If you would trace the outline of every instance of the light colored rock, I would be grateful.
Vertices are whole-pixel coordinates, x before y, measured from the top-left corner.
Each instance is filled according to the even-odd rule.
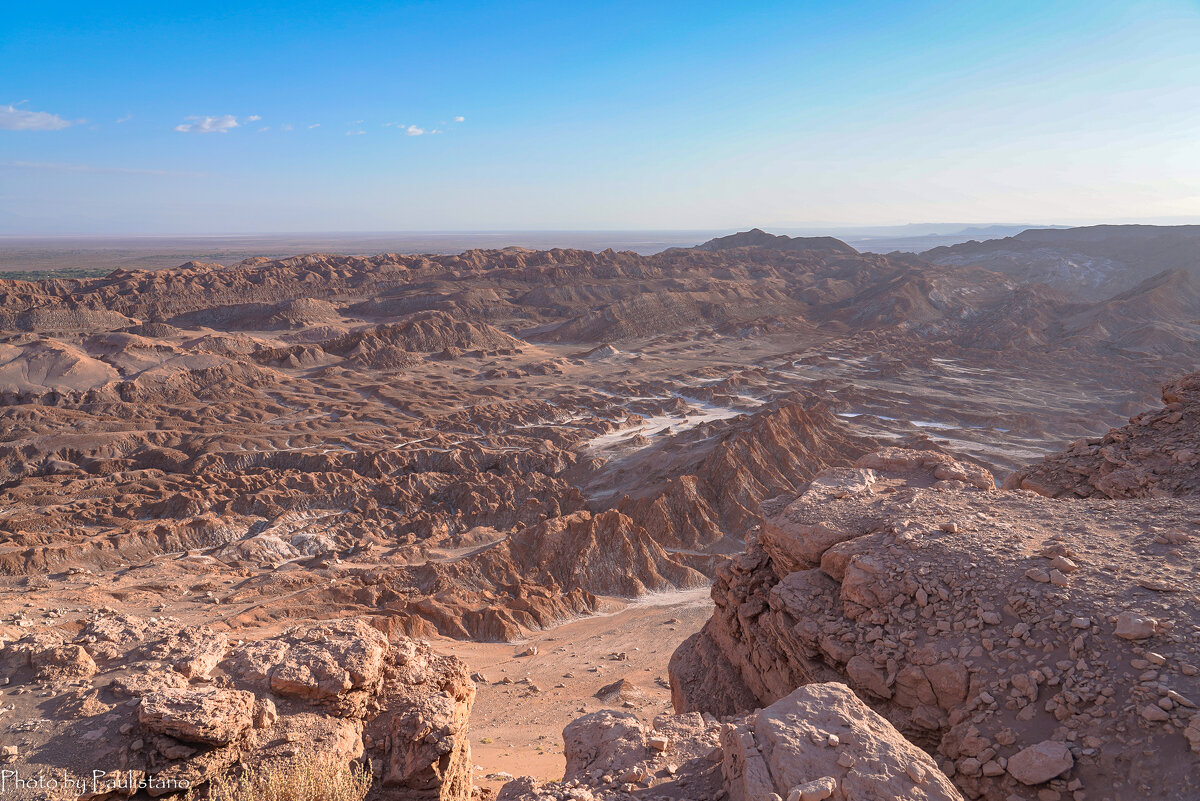
[[[1117,615],[1114,633],[1117,637],[1133,640],[1147,639],[1155,634],[1157,626],[1157,622],[1154,618],[1133,612],[1126,611]]]
[[[206,626],[185,627],[143,648],[143,652],[147,659],[166,662],[186,678],[197,678],[206,677],[225,655],[228,645],[228,637],[223,633],[217,632]]]
[[[787,796],[787,801],[822,801],[831,797],[838,788],[837,780],[831,776],[825,776],[795,787],[791,789]]]
[[[476,690],[465,664],[455,658],[435,655],[426,643],[410,640],[402,640],[392,645],[386,659],[392,667],[378,699],[384,710],[365,727],[375,741],[386,743],[383,784],[393,796],[404,797],[403,787],[414,797],[432,797],[444,801],[465,801],[471,797],[472,767],[468,730],[469,718]]]
[[[1163,722],[1170,719],[1169,713],[1157,705],[1152,704],[1148,704],[1141,707],[1140,714],[1145,720],[1153,722]]]
[[[39,679],[57,681],[90,677],[96,673],[97,667],[94,661],[84,648],[78,645],[69,644],[45,649],[34,652],[31,661]]]
[[[822,497],[819,503],[772,501],[765,511],[770,519],[795,527],[820,523],[859,535],[829,546],[818,568],[794,569],[795,557],[781,558],[753,541],[713,581],[713,618],[672,659],[672,696],[679,707],[730,715],[759,707],[813,682],[846,681],[907,736],[931,750],[966,795],[985,801],[1002,801],[1013,792],[1007,758],[1044,738],[1060,739],[1072,754],[1083,754],[1075,771],[1093,800],[1098,787],[1136,786],[1164,801],[1191,801],[1191,764],[1143,741],[1170,737],[1186,729],[1193,712],[1175,695],[1200,702],[1200,649],[1192,630],[1198,608],[1194,595],[1179,591],[1150,596],[1143,581],[1150,575],[1180,586],[1196,558],[1192,502],[1156,497],[1105,501],[1049,499],[1027,491],[991,492],[932,482],[918,455],[886,456],[868,462],[881,476],[868,491]],[[1071,582],[1068,591],[1024,578],[1030,569],[1056,570]],[[1153,657],[1111,635],[1120,613],[1122,636],[1153,636]],[[945,537],[934,530],[944,520],[959,521],[959,533]],[[770,746],[756,737],[755,751],[767,755]],[[1159,451],[1147,446],[1141,456],[1153,462]],[[1081,568],[1053,561],[1059,553]],[[1105,438],[1120,444],[1123,429]]]
[[[772,792],[789,797],[794,789],[809,786],[814,776],[827,778],[845,801],[863,801],[886,798],[907,801],[922,799],[961,799],[961,795],[929,756],[899,734],[888,722],[864,704],[846,685],[835,683],[807,684],[766,708],[753,714],[746,722],[729,730],[724,736],[725,756],[723,775],[732,801],[750,801]],[[917,785],[910,776],[920,768],[926,780]],[[837,748],[828,745],[831,734],[839,739]]]
[[[256,701],[253,714],[253,726],[258,729],[267,728],[275,724],[278,719],[278,715],[276,707],[273,701],[268,698],[258,698]]]
[[[1052,560],[1050,564],[1052,568],[1056,569],[1065,574],[1073,573],[1079,569],[1077,564],[1069,558],[1060,554],[1055,556]]]
[[[211,688],[163,689],[143,696],[138,709],[138,720],[149,731],[170,736],[185,742],[221,746],[229,745],[243,736],[252,725],[255,696],[248,691]]]
[[[1200,715],[1193,715],[1190,720],[1188,725],[1184,732],[1184,735],[1188,742],[1191,750],[1194,753],[1200,754]]]
[[[1063,774],[1074,766],[1074,759],[1070,751],[1064,743],[1052,740],[1046,740],[1021,750],[1008,760],[1007,772],[1024,785],[1036,785],[1046,782]]]
[[[360,618],[333,622],[296,628],[279,637],[248,644],[238,655],[235,669],[245,678],[261,684],[276,694],[340,707],[361,706],[369,695],[378,691],[381,681],[385,655],[388,650],[387,638]]]
[[[584,776],[596,770],[617,774],[625,773],[647,757],[648,735],[646,728],[632,712],[602,710],[581,717],[569,724],[563,731],[564,751],[566,758],[565,776],[569,778]]]

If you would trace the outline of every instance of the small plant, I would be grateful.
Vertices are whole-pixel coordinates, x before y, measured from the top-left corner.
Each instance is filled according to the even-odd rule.
[[[494,742],[493,738],[489,737],[484,737],[480,739],[481,744],[490,744]]]
[[[301,758],[285,765],[245,768],[236,779],[231,776],[222,776],[211,783],[208,797],[209,801],[362,801],[371,787],[372,775],[369,765],[347,765],[313,755],[308,758]]]

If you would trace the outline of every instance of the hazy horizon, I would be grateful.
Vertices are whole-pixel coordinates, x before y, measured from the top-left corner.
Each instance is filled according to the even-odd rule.
[[[912,237],[940,233],[952,233],[972,229],[1007,228],[1033,229],[1125,225],[1176,226],[1185,225],[1200,225],[1200,215],[1189,216],[1141,218],[1134,217],[1062,222],[1017,222],[998,220],[952,222],[920,221],[872,224],[828,223],[811,222],[793,225],[777,225],[749,222],[743,224],[706,227],[556,227],[365,229],[247,229],[145,232],[132,230],[118,230],[104,233],[83,231],[46,233],[0,232],[0,239],[10,240],[101,239],[194,239],[217,238],[405,236],[515,235],[536,234],[688,234],[723,235],[757,228],[775,234],[795,236],[836,236],[840,234],[867,236],[887,236],[911,232]]]

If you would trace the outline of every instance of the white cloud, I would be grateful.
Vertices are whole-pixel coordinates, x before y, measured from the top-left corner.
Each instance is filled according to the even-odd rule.
[[[60,130],[76,123],[48,112],[31,111],[19,108],[11,104],[6,106],[0,106],[0,130],[29,131],[43,131]]]
[[[308,129],[314,129],[320,127],[321,123],[315,123],[307,126]]]
[[[187,133],[226,133],[230,130],[240,126],[234,115],[223,115],[221,116],[192,116],[185,118],[191,121],[176,126],[174,130]]]
[[[246,118],[246,122],[255,122],[260,120],[263,118],[259,115],[251,115]]]
[[[270,126],[263,126],[259,128],[258,127],[258,132],[265,132],[270,130]]]
[[[364,135],[366,131],[359,129],[361,130],[355,130],[347,131],[346,134],[347,136],[360,135]]]
[[[426,134],[428,132],[426,130],[415,125],[409,125],[407,129],[405,130],[405,134],[411,136],[418,136]]]
[[[127,114],[115,120],[116,124],[121,124],[130,121],[133,117],[132,113],[127,113]]]
[[[294,130],[294,126],[290,123],[286,123],[281,126],[282,130],[286,131],[290,131]]]
[[[453,118],[453,122],[460,123],[465,121],[465,117],[463,116],[457,116]]]

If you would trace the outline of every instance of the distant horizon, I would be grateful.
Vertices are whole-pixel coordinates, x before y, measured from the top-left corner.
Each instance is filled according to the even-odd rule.
[[[691,248],[715,238],[759,228],[773,234],[801,237],[834,237],[862,252],[887,253],[897,251],[917,254],[939,247],[1007,238],[1029,230],[1064,230],[1072,226],[1047,224],[971,223],[914,223],[896,226],[794,228],[754,225],[737,228],[693,229],[430,231],[195,234],[75,235],[0,235],[0,272],[12,277],[23,273],[74,271],[93,276],[115,268],[140,269],[172,268],[191,261],[233,264],[252,258],[282,259],[314,253],[361,256],[395,253],[410,255],[452,255],[471,250],[493,250],[512,247],[540,250],[563,248],[597,252],[611,249],[649,255],[675,248]],[[1149,225],[1145,222],[1101,223],[1101,225]]]
[[[528,234],[642,234],[733,233],[758,229],[774,234],[810,236],[834,235],[838,232],[866,234],[862,232],[878,231],[888,235],[908,230],[944,228],[955,234],[961,230],[994,228],[1059,229],[1132,225],[1164,227],[1200,225],[1200,215],[1171,218],[1124,218],[1073,222],[1011,222],[994,220],[953,222],[932,221],[872,224],[862,223],[828,223],[779,224],[755,223],[733,226],[693,227],[563,227],[360,229],[332,229],[177,231],[154,232],[148,231],[88,232],[0,232],[0,240],[111,239],[201,239],[275,237],[441,236]]]

